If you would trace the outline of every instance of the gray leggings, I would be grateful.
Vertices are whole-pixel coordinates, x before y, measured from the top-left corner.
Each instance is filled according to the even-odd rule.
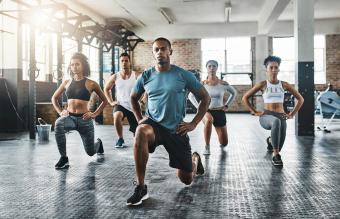
[[[262,127],[267,130],[271,130],[271,142],[274,149],[277,149],[281,150],[283,146],[285,140],[286,134],[286,119],[283,118],[283,113],[272,112],[272,111],[265,110],[265,114],[261,116],[260,116],[259,120]]]
[[[58,148],[60,155],[66,157],[66,138],[65,133],[68,131],[73,130],[77,130],[79,133],[81,137],[86,153],[90,156],[94,155],[97,151],[100,145],[100,143],[98,142],[94,143],[94,127],[92,119],[88,120],[85,120],[78,116],[64,116],[59,118],[58,118],[55,123],[55,135]]]

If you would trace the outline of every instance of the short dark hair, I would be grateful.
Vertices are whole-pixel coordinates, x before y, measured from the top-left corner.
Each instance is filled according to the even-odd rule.
[[[124,56],[124,57],[128,57],[130,61],[130,57],[128,53],[124,52],[125,53],[121,53],[119,57],[120,58]]]
[[[77,52],[73,54],[70,60],[75,59],[81,60],[79,61],[81,62],[83,69],[83,76],[88,77],[86,76],[90,76],[90,66],[88,60],[88,58],[83,54],[79,52]],[[68,67],[68,71],[71,76],[72,78],[73,76],[73,72],[71,70],[71,62]]]
[[[218,66],[218,62],[215,60],[209,60],[206,62],[206,66],[207,68],[208,64],[214,64],[217,68]]]
[[[165,41],[168,45],[171,50],[171,44],[169,40],[163,37],[158,37],[160,38],[155,39],[152,44],[153,44],[157,41]]]
[[[266,68],[269,62],[277,62],[280,67],[281,59],[281,58],[277,56],[273,56],[269,55],[264,61],[264,64]]]

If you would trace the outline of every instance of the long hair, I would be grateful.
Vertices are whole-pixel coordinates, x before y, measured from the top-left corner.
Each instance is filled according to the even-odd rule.
[[[90,76],[90,64],[89,66],[88,58],[83,54],[79,52],[77,52],[73,54],[70,60],[75,59],[81,60],[79,61],[81,62],[83,69],[83,76],[85,77]],[[70,61],[68,68],[68,72],[73,79],[73,75],[74,75],[72,71],[71,70],[71,63]]]

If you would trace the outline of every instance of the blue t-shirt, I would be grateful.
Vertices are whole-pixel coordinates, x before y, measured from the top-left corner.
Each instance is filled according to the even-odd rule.
[[[185,115],[186,102],[188,91],[197,92],[202,86],[200,82],[196,78],[194,74],[179,67],[171,64],[171,70],[164,72],[159,72],[153,67],[143,72],[141,76],[137,80],[132,92],[136,93],[140,95],[145,91],[148,96],[148,102],[146,112],[148,117],[162,126],[168,129],[173,133],[176,131],[178,124],[182,122]]]

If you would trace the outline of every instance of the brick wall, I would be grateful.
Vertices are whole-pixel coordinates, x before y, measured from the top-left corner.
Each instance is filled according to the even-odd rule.
[[[201,69],[201,39],[186,39],[184,40],[177,40],[171,41],[172,45],[173,53],[171,57],[171,63],[179,66],[187,70],[192,69]],[[146,41],[138,44],[134,51],[133,56],[133,69],[140,72],[154,65],[154,59],[152,53],[152,41]]]
[[[336,89],[340,89],[340,35],[327,35],[326,38],[326,81],[327,85],[330,82]]]

